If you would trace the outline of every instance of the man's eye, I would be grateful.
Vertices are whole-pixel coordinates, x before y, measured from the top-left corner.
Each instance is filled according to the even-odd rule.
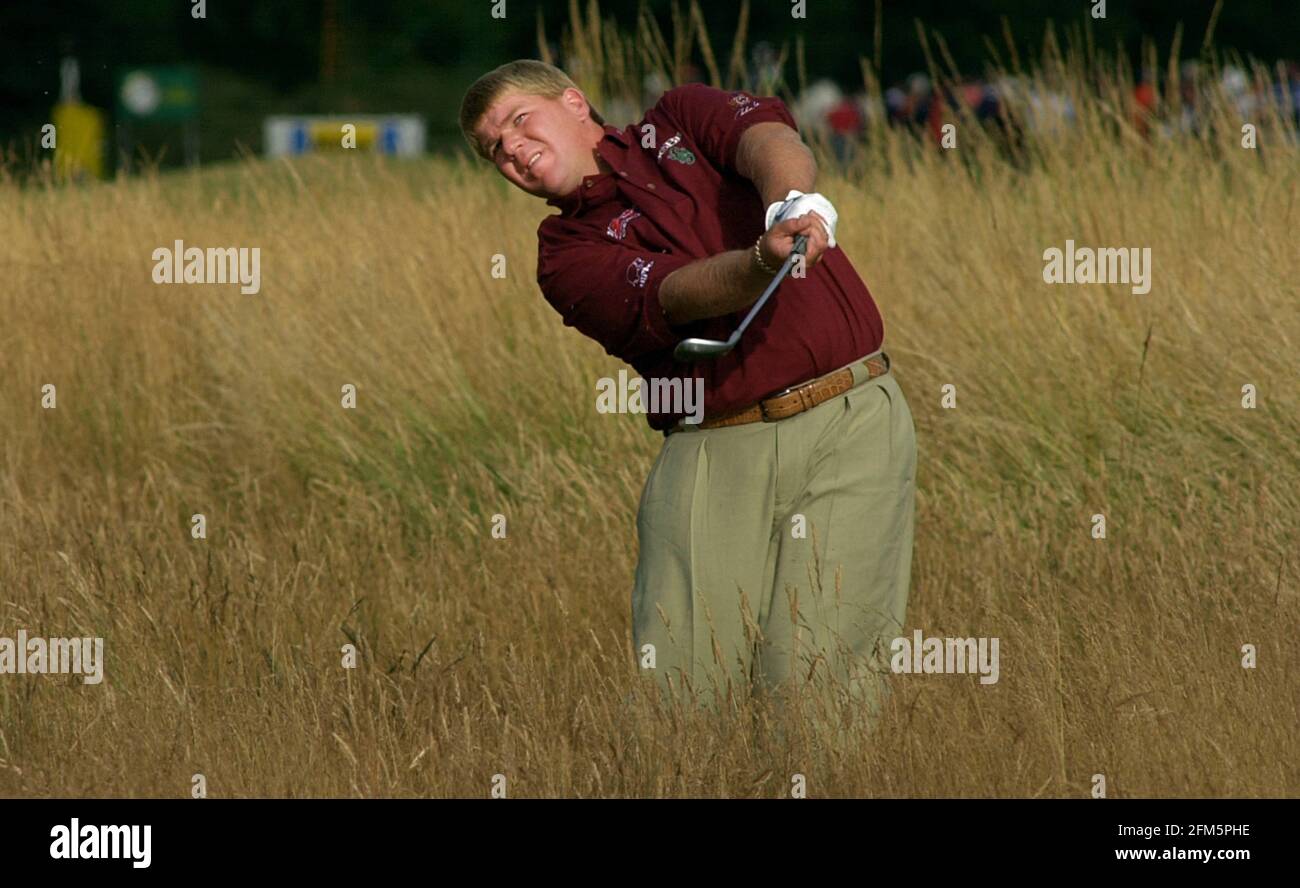
[[[519,122],[525,115],[525,113],[520,113],[515,119],[515,123],[517,126]]]

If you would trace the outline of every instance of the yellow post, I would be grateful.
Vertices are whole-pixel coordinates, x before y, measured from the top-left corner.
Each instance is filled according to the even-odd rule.
[[[99,109],[77,102],[62,102],[55,105],[52,114],[55,128],[55,171],[58,178],[76,180],[88,177],[101,178],[103,174],[104,115]]]

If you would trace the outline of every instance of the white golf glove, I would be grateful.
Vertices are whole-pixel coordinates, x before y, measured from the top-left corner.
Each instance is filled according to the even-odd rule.
[[[766,226],[768,230],[776,223],[801,216],[811,211],[815,211],[824,219],[829,247],[836,247],[835,231],[838,219],[838,213],[828,199],[819,193],[805,193],[791,189],[783,201],[777,201],[768,206],[766,213]]]

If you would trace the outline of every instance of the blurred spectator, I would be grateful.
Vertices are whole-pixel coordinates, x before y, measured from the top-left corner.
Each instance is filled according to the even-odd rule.
[[[1134,124],[1139,134],[1145,137],[1149,136],[1150,123],[1155,113],[1156,107],[1156,93],[1153,81],[1153,73],[1149,67],[1144,67],[1139,80],[1134,89],[1134,99],[1135,103]]]
[[[852,156],[854,147],[862,139],[865,128],[861,100],[845,96],[828,113],[827,117],[831,132],[832,147],[836,157],[841,163],[847,162]]]

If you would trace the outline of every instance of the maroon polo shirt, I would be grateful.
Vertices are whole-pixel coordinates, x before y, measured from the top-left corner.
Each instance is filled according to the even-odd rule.
[[[694,82],[668,91],[640,122],[622,130],[607,125],[597,150],[614,172],[587,177],[573,193],[547,201],[562,212],[547,217],[539,227],[538,283],[545,297],[567,324],[601,343],[608,353],[629,363],[643,379],[703,377],[705,418],[748,406],[773,393],[824,374],[880,348],[884,324],[868,290],[841,248],[830,249],[802,280],[788,275],[728,355],[690,364],[673,360],[676,342],[688,336],[727,340],[748,310],[673,326],[664,318],[658,289],[667,274],[692,262],[729,250],[750,249],[764,229],[765,206],[754,184],[735,170],[737,147],[743,131],[757,122],[778,121],[798,130],[794,120],[780,99],[718,89]],[[651,428],[663,430],[684,416],[683,412],[646,414]]]

